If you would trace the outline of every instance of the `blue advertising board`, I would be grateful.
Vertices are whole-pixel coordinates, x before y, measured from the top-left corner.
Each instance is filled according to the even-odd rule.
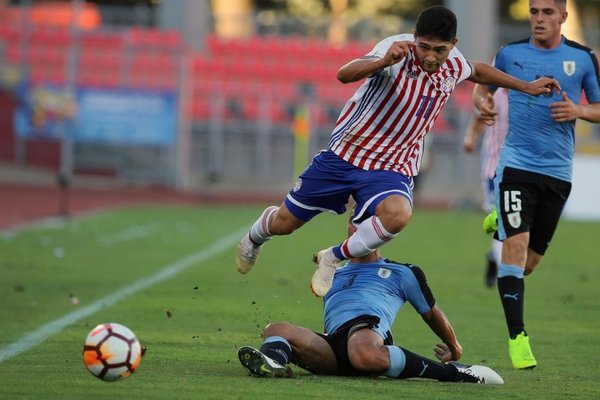
[[[23,101],[15,116],[15,130],[20,137],[44,137],[60,139],[64,134],[70,136],[74,141],[101,144],[124,145],[170,146],[175,142],[177,121],[177,108],[176,91],[161,91],[118,89],[107,89],[80,87],[70,94],[66,87],[47,85],[32,85],[23,89],[21,97]]]

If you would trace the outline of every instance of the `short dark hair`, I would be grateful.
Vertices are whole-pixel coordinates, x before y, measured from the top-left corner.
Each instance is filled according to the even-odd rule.
[[[421,12],[418,17],[415,30],[415,37],[430,37],[449,42],[455,39],[457,30],[457,19],[455,14],[450,10],[442,6],[434,6],[426,9]]]

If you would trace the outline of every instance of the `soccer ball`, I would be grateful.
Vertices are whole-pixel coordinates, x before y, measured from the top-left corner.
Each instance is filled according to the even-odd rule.
[[[142,354],[141,346],[136,336],[129,328],[117,323],[101,324],[91,330],[86,339],[83,348],[83,361],[87,369],[95,376],[105,381],[114,381],[128,377],[137,369],[141,360]]]

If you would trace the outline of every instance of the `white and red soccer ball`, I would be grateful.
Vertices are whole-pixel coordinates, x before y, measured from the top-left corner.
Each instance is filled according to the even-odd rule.
[[[83,361],[86,367],[92,374],[100,379],[107,381],[114,381],[128,377],[138,368],[142,357],[142,348],[136,336],[129,328],[117,323],[108,323],[98,325],[88,334],[83,347]]]

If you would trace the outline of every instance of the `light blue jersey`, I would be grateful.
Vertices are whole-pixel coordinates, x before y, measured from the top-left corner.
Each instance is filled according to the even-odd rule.
[[[509,128],[499,162],[499,168],[509,167],[539,173],[570,182],[572,175],[572,164],[574,149],[574,132],[575,122],[556,123],[551,116],[550,105],[561,100],[561,95],[555,92],[547,96],[532,96],[512,89],[509,93]],[[600,102],[600,80],[597,60],[592,50],[563,37],[560,45],[552,50],[535,47],[530,39],[512,43],[502,47],[496,56],[494,63],[497,68],[512,76],[525,81],[532,81],[543,76],[554,78],[560,83],[562,89],[574,103],[579,104],[583,89],[589,103]]]
[[[349,263],[336,271],[332,287],[324,299],[324,313],[325,333],[330,334],[348,321],[363,315],[372,315],[380,318],[380,323],[375,329],[384,339],[391,327],[398,312],[407,301],[412,304],[415,309],[419,314],[423,314],[430,310],[435,302],[426,283],[424,274],[418,267],[407,264],[400,264],[381,259],[372,263]]]

